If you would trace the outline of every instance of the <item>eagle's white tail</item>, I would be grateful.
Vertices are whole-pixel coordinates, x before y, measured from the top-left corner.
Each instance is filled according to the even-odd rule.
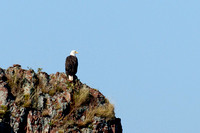
[[[73,76],[69,75],[69,81],[73,81]]]

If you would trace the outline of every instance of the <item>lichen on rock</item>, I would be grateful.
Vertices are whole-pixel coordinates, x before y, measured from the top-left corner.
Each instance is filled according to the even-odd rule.
[[[65,73],[58,73],[49,75],[41,70],[36,73],[32,69],[26,70],[22,69],[20,65],[16,64],[6,69],[0,68],[0,131],[8,132],[21,133],[66,133],[70,132],[77,133],[100,133],[98,132],[107,133],[121,133],[122,131],[121,123],[120,119],[115,117],[114,107],[98,90],[91,88],[77,79],[73,82],[68,81]]]

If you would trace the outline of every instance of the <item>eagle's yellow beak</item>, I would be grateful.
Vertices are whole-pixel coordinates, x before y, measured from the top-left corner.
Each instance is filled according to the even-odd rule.
[[[79,54],[77,53],[79,52],[75,51],[76,54]]]

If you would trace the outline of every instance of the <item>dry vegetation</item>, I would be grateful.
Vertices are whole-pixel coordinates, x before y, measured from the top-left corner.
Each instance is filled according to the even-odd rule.
[[[108,100],[106,99],[105,98],[105,102],[103,105],[91,106],[87,105],[89,104],[85,104],[92,98],[90,94],[89,88],[88,88],[84,85],[81,89],[74,93],[73,98],[73,102],[72,106],[73,106],[70,112],[65,118],[64,120],[65,126],[73,125],[74,124],[78,124],[80,126],[86,126],[93,122],[94,116],[101,117],[103,117],[109,120],[113,119],[115,117],[114,110],[114,105],[110,104]],[[78,122],[71,119],[69,118],[70,114],[74,113],[74,111],[83,106],[86,106],[84,105],[88,106],[88,108],[85,112],[85,120],[80,122],[80,121]]]
[[[84,86],[83,86],[82,90],[81,88],[79,92],[74,93],[73,97],[74,99],[74,105],[76,108],[79,107],[88,100],[89,100],[89,95],[90,97],[89,93],[89,89]]]
[[[114,105],[110,104],[111,103],[106,103],[105,105],[97,107],[94,111],[96,116],[103,117],[105,117],[109,119],[110,117],[111,119],[114,118],[115,114],[114,113]]]
[[[107,118],[107,120],[110,120],[114,118],[115,117],[114,110],[114,105],[111,104],[109,102],[105,103],[105,104],[98,107],[90,107],[88,111],[86,112],[86,116],[84,117],[86,117],[84,121],[78,124],[81,126],[84,126],[92,122],[94,117],[94,116],[103,117]]]

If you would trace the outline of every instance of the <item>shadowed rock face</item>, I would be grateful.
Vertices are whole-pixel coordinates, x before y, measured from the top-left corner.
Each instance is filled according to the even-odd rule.
[[[93,89],[82,83],[77,79],[72,83],[68,82],[67,78],[65,73],[58,73],[49,75],[46,73],[40,71],[36,73],[32,70],[25,70],[21,68],[21,66],[16,64],[9,68],[5,70],[5,69],[0,68],[0,132],[5,133],[48,133],[122,133],[121,119],[115,117],[113,105],[97,90]]]

